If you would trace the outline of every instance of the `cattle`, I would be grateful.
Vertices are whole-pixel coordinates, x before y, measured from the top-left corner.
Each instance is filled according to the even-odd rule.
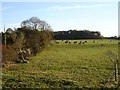
[[[59,44],[59,42],[55,42],[58,44]]]
[[[70,41],[69,44],[71,43]]]
[[[85,42],[81,42],[84,44],[85,44]]]
[[[120,41],[118,44],[120,45]]]
[[[95,43],[95,40],[92,42]]]
[[[74,44],[78,42],[76,41],[75,41]]]
[[[87,41],[84,42],[87,43]]]
[[[101,44],[102,47],[104,44]]]
[[[65,43],[68,43],[68,41],[65,41]]]
[[[78,43],[81,44],[83,42],[81,41]]]

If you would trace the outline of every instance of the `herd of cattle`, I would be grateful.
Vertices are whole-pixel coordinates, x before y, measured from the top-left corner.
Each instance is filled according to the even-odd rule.
[[[71,42],[67,40],[62,40],[63,43],[68,44],[73,44],[71,43],[76,44],[85,44],[89,41],[84,40],[86,41],[77,41]],[[93,40],[93,43],[98,43],[98,41]],[[61,42],[56,41],[56,44],[59,44]],[[111,40],[108,42],[113,42]],[[117,43],[120,44],[120,42]]]
[[[86,41],[77,41],[71,42],[67,40],[65,41],[63,40],[61,41],[67,44],[72,44],[70,43],[77,44],[77,43],[80,44],[84,44],[88,42]],[[95,39],[93,42],[94,43],[96,43]],[[60,44],[58,43],[60,42],[56,41],[57,44]],[[98,42],[97,41],[97,43],[98,43]]]

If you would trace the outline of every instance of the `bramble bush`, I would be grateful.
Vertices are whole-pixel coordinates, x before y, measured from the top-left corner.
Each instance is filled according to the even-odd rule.
[[[16,60],[16,53],[14,49],[9,46],[2,45],[2,61],[3,63],[12,62]]]

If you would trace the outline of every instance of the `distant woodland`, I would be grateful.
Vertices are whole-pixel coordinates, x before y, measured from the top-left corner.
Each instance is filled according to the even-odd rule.
[[[96,31],[82,30],[81,31],[75,30],[70,30],[68,31],[62,31],[54,32],[54,39],[61,40],[69,40],[67,39],[71,40],[84,39],[99,39],[103,38],[103,37],[100,32]]]
[[[72,40],[85,39],[104,39],[102,38],[107,39],[120,39],[120,37],[115,36],[109,37],[103,37],[99,31],[95,31],[83,30],[69,30],[67,31],[58,31],[54,32],[54,34],[53,38],[56,40]]]

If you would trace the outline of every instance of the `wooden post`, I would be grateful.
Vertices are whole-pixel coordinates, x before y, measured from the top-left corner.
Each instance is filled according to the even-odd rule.
[[[113,53],[110,51],[108,51],[109,58],[112,60],[113,64],[114,72],[114,76],[116,82],[117,80],[119,84],[120,82],[120,69],[119,65],[118,56]]]
[[[120,79],[119,74],[120,76],[119,65],[118,56],[116,54],[116,65],[117,71],[116,69],[117,73],[117,80],[119,84]]]
[[[5,25],[4,26],[4,43],[6,47],[6,36]]]
[[[119,56],[117,57],[117,61],[118,73],[118,83],[120,86],[120,65]]]
[[[117,70],[116,65],[116,61],[114,61],[114,65],[115,75],[115,81],[117,81],[117,71],[116,68]]]

